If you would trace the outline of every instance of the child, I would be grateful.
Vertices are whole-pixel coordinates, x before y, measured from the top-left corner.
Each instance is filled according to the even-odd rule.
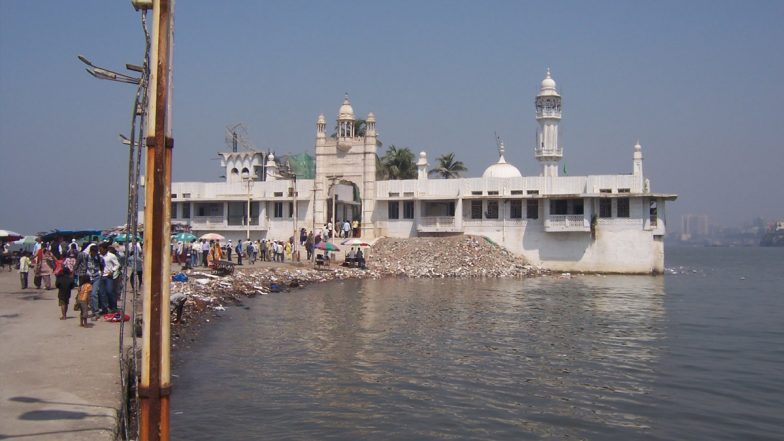
[[[77,296],[77,303],[81,312],[80,317],[80,327],[86,327],[87,323],[89,304],[90,295],[92,291],[92,285],[89,277],[85,276],[81,276],[79,280],[79,292]]]
[[[31,261],[29,257],[27,252],[24,252],[21,257],[19,263],[19,270],[21,285],[22,290],[28,288],[28,278]]]

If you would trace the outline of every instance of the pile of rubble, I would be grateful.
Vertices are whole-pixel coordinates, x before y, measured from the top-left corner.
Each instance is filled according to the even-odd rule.
[[[540,270],[526,263],[523,258],[515,255],[483,237],[466,235],[447,237],[422,237],[403,239],[382,238],[372,248],[369,259],[369,267],[383,275],[389,275],[419,278],[434,278],[449,277],[466,278],[489,277],[526,277],[539,274]]]
[[[193,334],[210,316],[219,315],[226,305],[242,305],[243,298],[280,292],[285,292],[311,284],[335,280],[395,277],[429,278],[526,277],[540,275],[543,271],[525,263],[524,259],[480,236],[442,237],[398,239],[383,238],[377,241],[367,252],[367,269],[347,268],[336,264],[342,261],[341,255],[335,256],[337,261],[331,267],[317,268],[308,263],[295,263],[285,266],[254,268],[245,268],[223,277],[197,270],[187,271],[187,280],[171,283],[171,295],[184,294],[186,299],[181,319],[172,333],[173,344],[183,339],[193,340]]]

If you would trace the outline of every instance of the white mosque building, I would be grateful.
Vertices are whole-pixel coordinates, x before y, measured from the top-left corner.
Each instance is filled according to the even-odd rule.
[[[302,228],[313,230],[323,227],[337,213],[337,220],[359,220],[362,238],[426,236],[471,234],[483,236],[526,258],[532,264],[558,271],[617,273],[662,273],[664,268],[665,201],[675,200],[677,195],[653,193],[643,171],[643,155],[639,142],[633,147],[631,173],[615,175],[559,176],[559,164],[565,152],[559,138],[559,123],[562,116],[561,97],[548,70],[535,99],[535,113],[538,126],[534,154],[541,167],[539,176],[525,176],[504,158],[504,145],[500,142],[497,162],[489,166],[479,178],[429,179],[427,153],[421,152],[417,162],[418,178],[408,180],[376,180],[376,156],[378,145],[375,114],[368,114],[361,130],[347,95],[340,107],[337,118],[337,134],[327,135],[327,123],[323,114],[316,119],[315,176],[311,179],[297,178],[280,170],[275,158],[253,151],[221,153],[221,165],[226,171],[224,182],[177,182],[172,184],[172,221],[190,223],[195,233],[217,232],[231,239],[261,238],[286,239]]]

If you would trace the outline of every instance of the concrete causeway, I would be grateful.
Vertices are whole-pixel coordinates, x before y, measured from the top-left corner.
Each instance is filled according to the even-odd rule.
[[[88,328],[79,327],[78,313],[73,311],[74,289],[67,320],[60,320],[56,289],[40,291],[33,286],[31,272],[28,289],[21,289],[18,272],[3,269],[0,274],[0,439],[41,440],[113,440],[117,431],[118,415],[121,403],[121,390],[119,368],[119,323],[88,320]],[[133,326],[126,326],[126,332]]]

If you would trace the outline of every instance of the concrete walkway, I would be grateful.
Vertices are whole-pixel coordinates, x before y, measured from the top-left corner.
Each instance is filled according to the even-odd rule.
[[[81,328],[71,303],[68,320],[60,321],[56,289],[47,291],[35,289],[30,274],[30,288],[23,291],[20,287],[18,272],[0,271],[0,439],[41,440],[114,440],[117,427],[117,418],[121,401],[118,346],[119,324],[100,321],[88,321],[93,327]],[[127,321],[125,329],[129,332],[132,327]],[[76,293],[75,289],[72,294],[72,303]]]

